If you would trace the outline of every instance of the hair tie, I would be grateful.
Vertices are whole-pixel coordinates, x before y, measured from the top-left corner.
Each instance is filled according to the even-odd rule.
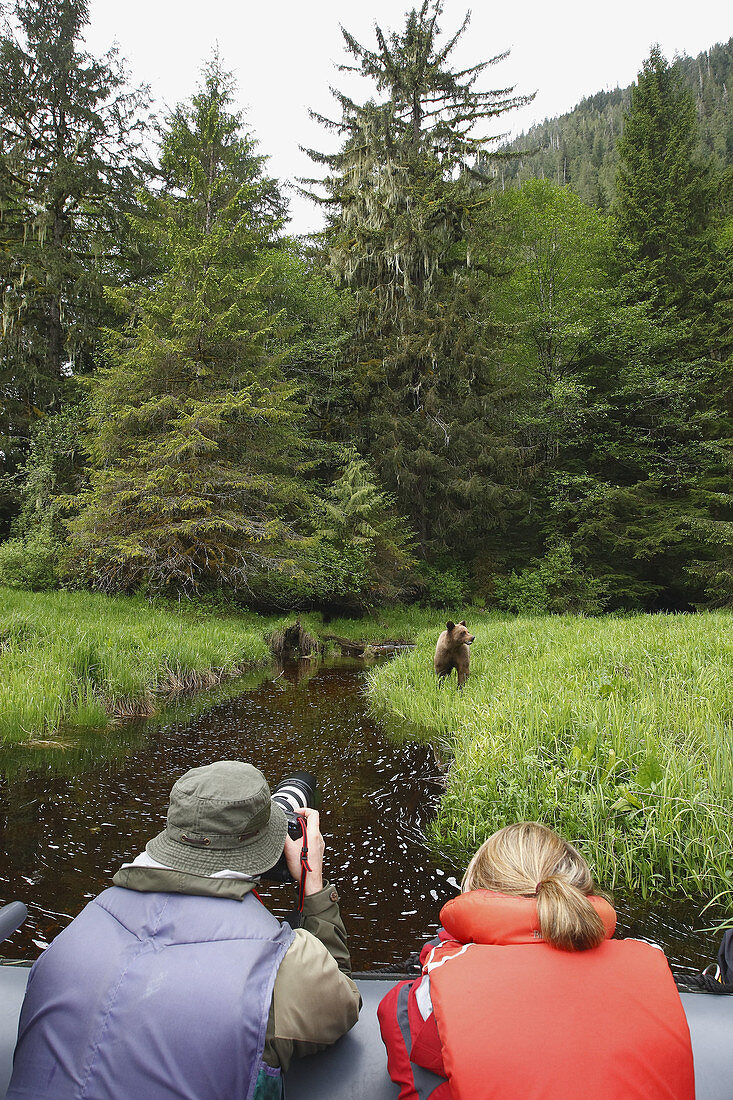
[[[535,890],[535,897],[539,896],[540,887],[544,884],[546,880],[540,880],[537,884]]]

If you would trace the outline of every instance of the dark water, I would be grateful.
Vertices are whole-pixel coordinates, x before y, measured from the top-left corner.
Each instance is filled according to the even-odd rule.
[[[342,662],[328,664],[302,663],[257,676],[245,691],[235,684],[216,696],[198,697],[153,721],[87,737],[63,751],[46,748],[15,750],[0,757],[0,901],[23,900],[29,908],[28,922],[0,949],[6,958],[33,958],[109,882],[113,873],[164,826],[167,797],[174,780],[187,769],[219,759],[245,759],[262,768],[272,785],[293,768],[314,771],[323,787],[322,828],[327,840],[326,873],[338,886],[356,970],[400,969],[410,953],[435,932],[440,905],[455,893],[461,870],[426,846],[423,834],[440,796],[440,772],[429,746],[393,739],[370,717],[363,694],[362,664]],[[702,930],[721,914],[701,914],[695,905],[658,901],[652,906],[632,906],[617,898],[621,932],[651,939],[664,946],[673,964],[698,970],[713,958],[715,936]],[[293,907],[294,893],[290,886],[268,886],[260,893],[280,916]]]

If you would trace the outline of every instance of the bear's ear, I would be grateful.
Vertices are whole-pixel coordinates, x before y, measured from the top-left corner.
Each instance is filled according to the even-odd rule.
[[[447,628],[449,632],[453,630],[455,626],[455,625],[454,621],[448,620],[446,624]]]
[[[459,624],[465,627],[466,626],[466,622],[465,620],[461,620]]]

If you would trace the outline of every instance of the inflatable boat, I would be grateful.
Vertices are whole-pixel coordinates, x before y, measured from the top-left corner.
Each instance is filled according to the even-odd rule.
[[[295,1062],[286,1078],[286,1100],[397,1100],[398,1090],[387,1075],[385,1053],[380,1037],[376,1014],[377,1004],[390,987],[404,975],[355,975],[363,1000],[363,1008],[358,1022],[352,1030],[327,1051]],[[733,996],[682,993],[681,997],[690,1027],[695,1067],[696,1100],[733,1100]],[[17,1034],[18,1019],[29,972],[28,965],[0,965],[0,1100],[5,1097],[12,1070],[12,1056]],[[2,923],[9,905],[0,911],[0,939],[14,930],[3,932],[19,916],[16,926],[24,919],[25,907],[18,903],[10,903],[19,908]]]

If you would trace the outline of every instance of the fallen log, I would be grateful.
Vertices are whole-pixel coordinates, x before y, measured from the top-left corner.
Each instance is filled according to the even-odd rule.
[[[372,642],[347,638],[328,633],[315,638],[305,630],[298,619],[293,624],[277,629],[269,638],[270,646],[273,653],[279,659],[291,659],[321,655],[327,642],[333,642],[340,648],[341,656],[367,660],[379,656],[391,656],[400,651],[414,648],[413,644],[400,641]]]
[[[379,643],[350,639],[330,634],[322,635],[323,640],[334,642],[340,647],[342,656],[368,659],[375,656],[390,656],[400,651],[414,648],[413,644],[399,641],[391,641]]]

